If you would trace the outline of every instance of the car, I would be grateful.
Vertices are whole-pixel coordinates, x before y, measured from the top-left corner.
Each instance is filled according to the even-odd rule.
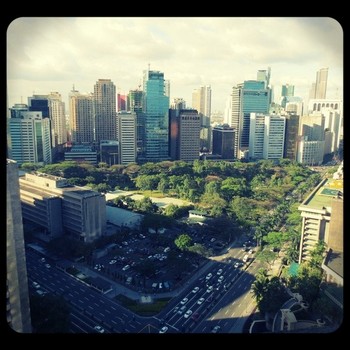
[[[217,326],[216,326],[212,329],[211,333],[218,333],[221,328],[218,324]]]
[[[223,271],[224,270],[220,268],[217,272],[217,275],[221,275]]]
[[[199,291],[199,287],[198,286],[196,287],[192,290],[192,293],[197,293]]]
[[[185,304],[184,306],[183,306],[179,309],[177,313],[181,315],[186,309],[187,308]]]
[[[173,310],[174,314],[175,313],[179,310],[179,306],[176,306]]]
[[[40,290],[42,289],[37,289],[36,292],[38,295],[43,296],[47,294],[47,292],[45,291]]]
[[[253,254],[254,253],[253,249],[250,249],[248,252],[248,254]]]
[[[51,265],[47,263],[48,264],[45,264],[46,269],[47,268],[50,268],[51,266]]]
[[[208,273],[206,277],[206,280],[208,280],[212,277],[212,273]]]
[[[33,282],[32,284],[34,288],[39,289],[40,287],[40,286],[37,282]]]
[[[42,262],[46,262],[46,259],[45,258],[41,258],[40,261]]]
[[[224,276],[220,276],[218,279],[219,284],[220,283],[223,282],[224,278]]]
[[[213,238],[209,241],[212,242],[213,242],[217,239]]]
[[[168,331],[168,327],[167,326],[163,326],[159,331],[159,333],[166,333]]]
[[[122,268],[123,271],[128,271],[126,270],[130,269],[130,265],[127,265]]]
[[[104,328],[98,325],[97,325],[93,328],[99,333],[104,333],[105,332]]]
[[[187,310],[184,316],[184,318],[187,318],[192,315],[192,310],[188,309],[190,310]]]
[[[213,290],[213,286],[209,286],[207,289],[207,293],[211,293]]]
[[[197,304],[200,305],[205,301],[205,298],[201,297],[202,298],[198,299]]]
[[[183,298],[180,303],[182,305],[186,304],[186,303],[188,300],[188,298]]]
[[[239,268],[240,267],[240,263],[238,262],[237,261],[234,265],[235,268]]]

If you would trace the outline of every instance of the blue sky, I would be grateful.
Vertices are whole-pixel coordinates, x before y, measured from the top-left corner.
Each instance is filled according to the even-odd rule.
[[[150,65],[151,69],[163,71],[171,86],[171,98],[182,96],[191,107],[193,89],[203,85],[212,85],[212,111],[224,110],[226,100],[233,86],[246,80],[256,79],[257,70],[271,68],[271,79],[275,97],[280,96],[281,84],[295,84],[295,95],[307,99],[311,83],[315,81],[317,69],[329,67],[327,98],[343,98],[343,32],[340,24],[334,19],[327,17],[134,17],[39,17],[23,17],[15,20],[9,26],[7,32],[7,94],[9,106],[20,102],[27,103],[27,97],[33,94],[46,94],[52,91],[58,91],[66,102],[73,85],[81,92],[92,92],[94,83],[100,78],[112,79],[121,94],[140,86],[144,70]]]

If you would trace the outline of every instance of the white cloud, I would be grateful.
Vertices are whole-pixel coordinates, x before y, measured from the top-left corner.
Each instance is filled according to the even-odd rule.
[[[109,78],[124,92],[139,85],[142,78],[142,74],[149,62],[152,69],[163,71],[166,79],[170,79],[172,97],[184,97],[191,104],[192,90],[200,85],[211,85],[213,93],[213,109],[222,109],[233,85],[248,79],[255,79],[257,70],[272,67],[271,83],[277,86],[285,83],[296,84],[296,91],[302,92],[305,96],[316,75],[316,71],[323,67],[329,67],[329,88],[342,88],[343,60],[343,32],[338,22],[331,18],[255,17],[225,17],[221,18],[207,17],[180,18],[176,17],[107,18],[103,17],[53,18],[20,18],[11,23],[7,31],[8,83],[9,104],[19,102],[19,96],[30,96],[33,90],[58,90],[66,99],[73,83],[82,91],[92,91],[94,83],[100,78]]]

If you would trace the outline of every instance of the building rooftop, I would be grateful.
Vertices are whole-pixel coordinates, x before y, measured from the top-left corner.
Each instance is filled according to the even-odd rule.
[[[330,249],[326,257],[324,264],[339,275],[339,276],[343,277],[343,252],[337,251]]]
[[[343,179],[336,180],[332,179],[326,179],[322,182],[321,182],[311,194],[312,195],[308,196],[301,206],[303,207],[307,207],[315,209],[325,209],[331,206],[332,199],[337,198],[342,198],[343,194]]]

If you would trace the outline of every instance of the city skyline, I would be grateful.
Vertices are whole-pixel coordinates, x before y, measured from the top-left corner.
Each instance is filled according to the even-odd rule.
[[[57,90],[66,104],[73,85],[82,93],[91,92],[97,79],[111,79],[117,87],[117,93],[126,94],[142,85],[142,76],[145,69],[162,71],[170,82],[170,98],[184,98],[190,108],[193,90],[205,85],[210,85],[212,90],[212,111],[224,110],[227,97],[232,93],[232,87],[246,80],[256,80],[257,71],[271,67],[271,83],[274,87],[274,97],[277,102],[281,94],[281,86],[286,84],[295,85],[295,95],[307,99],[311,85],[316,79],[316,72],[323,68],[328,68],[327,98],[342,98],[343,80],[343,35],[341,25],[334,19],[327,17],[169,17],[140,18],[136,17],[115,18],[55,17],[23,17],[15,20],[9,25],[7,33],[7,95],[9,107],[20,102],[25,103],[32,94],[46,94]]]

